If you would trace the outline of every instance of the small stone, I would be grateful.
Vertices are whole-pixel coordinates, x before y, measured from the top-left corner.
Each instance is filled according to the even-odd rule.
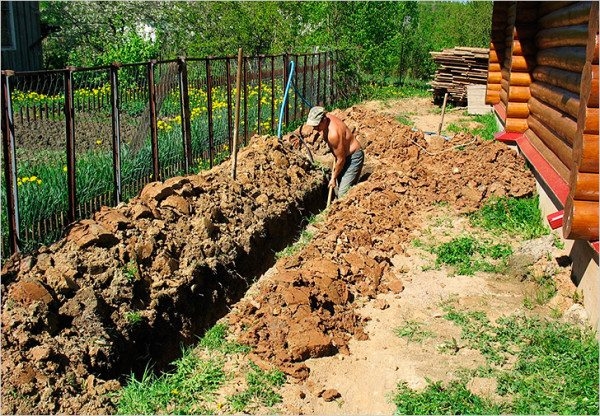
[[[333,389],[327,389],[322,393],[321,397],[327,402],[329,402],[341,397],[341,395],[337,390]]]

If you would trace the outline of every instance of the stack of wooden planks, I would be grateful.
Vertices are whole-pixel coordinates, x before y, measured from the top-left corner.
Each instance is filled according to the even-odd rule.
[[[441,103],[446,92],[448,92],[448,101],[456,105],[464,106],[467,102],[467,85],[476,84],[486,85],[488,69],[489,49],[485,48],[461,47],[456,47],[452,49],[446,49],[441,52],[430,52],[435,62],[438,66],[433,80],[430,84],[433,89],[434,102]]]

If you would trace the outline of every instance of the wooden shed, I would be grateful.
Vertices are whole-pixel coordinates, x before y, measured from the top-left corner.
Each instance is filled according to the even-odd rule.
[[[41,33],[39,5],[39,1],[1,1],[1,68],[17,71],[32,71],[42,69],[43,64],[42,60]]]

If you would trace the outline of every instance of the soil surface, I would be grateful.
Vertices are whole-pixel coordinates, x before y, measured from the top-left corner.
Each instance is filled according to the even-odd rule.
[[[231,180],[229,163],[202,174],[149,184],[134,201],[115,208],[105,208],[93,218],[73,224],[64,239],[27,257],[13,256],[2,268],[2,413],[49,414],[102,414],[115,412],[114,395],[129,372],[142,369],[149,359],[165,367],[177,354],[181,341],[189,343],[219,319],[227,322],[236,340],[254,347],[250,358],[262,367],[277,366],[290,377],[281,392],[285,401],[273,409],[256,409],[256,413],[315,414],[392,414],[395,408],[388,397],[401,380],[416,388],[426,386],[426,379],[449,381],[460,368],[474,368],[484,360],[478,352],[460,346],[460,329],[442,318],[441,303],[452,302],[461,307],[485,311],[490,319],[513,313],[548,313],[550,307],[564,311],[572,306],[570,268],[557,265],[564,254],[552,246],[552,236],[531,242],[511,242],[524,259],[503,276],[479,273],[474,276],[454,276],[451,270],[432,268],[433,255],[414,246],[413,240],[446,241],[457,235],[475,233],[465,216],[493,196],[531,196],[535,189],[533,176],[520,156],[501,143],[484,141],[465,132],[448,139],[422,133],[436,130],[441,118],[427,98],[378,103],[374,102],[333,112],[354,128],[366,152],[362,179],[342,200],[334,200],[320,223],[310,225],[314,238],[298,252],[275,262],[273,253],[287,246],[307,216],[325,207],[327,174],[311,164],[285,140],[280,144],[275,138],[255,137],[239,156],[236,181]],[[524,310],[524,298],[536,288],[526,278],[533,268],[552,269],[561,290],[547,307]],[[415,320],[435,335],[420,343],[408,342],[393,330]],[[471,387],[480,394],[493,394],[494,380],[472,380]],[[453,338],[459,341],[454,355],[442,354],[437,346]],[[322,145],[312,149],[322,166],[331,166],[331,160]],[[399,115],[414,117],[414,127],[405,126],[395,119]],[[449,111],[445,123],[463,115]]]

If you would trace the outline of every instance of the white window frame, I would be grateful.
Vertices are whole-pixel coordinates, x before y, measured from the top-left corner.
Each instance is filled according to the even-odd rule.
[[[9,26],[10,26],[9,31],[11,39],[10,40],[11,45],[7,46],[2,45],[1,50],[4,51],[14,51],[17,49],[16,44],[16,37],[14,20],[13,3],[12,1],[7,1],[6,4],[8,7],[8,15],[6,19]]]

